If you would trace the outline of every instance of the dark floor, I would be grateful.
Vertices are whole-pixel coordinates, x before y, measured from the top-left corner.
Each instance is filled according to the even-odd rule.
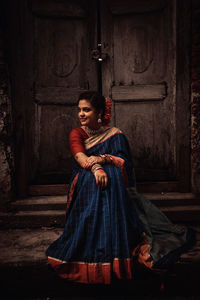
[[[199,265],[188,266],[188,268],[178,266],[177,269],[172,269],[167,273],[161,276],[159,275],[147,272],[139,276],[134,280],[126,282],[116,281],[109,285],[89,285],[67,282],[57,277],[47,265],[41,264],[42,265],[34,264],[31,266],[29,265],[25,266],[1,267],[1,293],[5,292],[5,296],[1,299],[18,299],[22,300],[26,299],[35,300],[59,300],[69,299],[74,300],[89,299],[93,300],[114,299],[126,300],[133,299],[154,299],[195,300],[200,300],[200,278]]]
[[[182,255],[179,260],[169,271],[162,274],[155,274],[150,271],[138,272],[134,280],[124,282],[115,280],[111,285],[92,285],[78,284],[65,281],[57,277],[53,271],[49,268],[45,255],[45,250],[49,244],[59,236],[62,230],[61,228],[51,228],[45,227],[33,229],[28,228],[0,230],[0,273],[1,295],[6,294],[1,298],[4,300],[9,299],[13,300],[17,299],[22,300],[28,299],[33,300],[62,300],[66,299],[75,300],[89,299],[93,300],[114,299],[127,300],[131,299],[142,300],[166,300],[170,299],[179,300],[200,300],[200,225],[197,224],[192,227],[196,230],[196,242],[190,250]]]

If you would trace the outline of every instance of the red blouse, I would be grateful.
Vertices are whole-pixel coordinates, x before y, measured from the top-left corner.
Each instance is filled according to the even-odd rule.
[[[85,153],[86,151],[85,152],[84,140],[88,138],[89,137],[85,131],[80,127],[73,129],[70,133],[69,137],[69,141],[70,149],[74,157],[77,154],[75,153],[81,152]]]

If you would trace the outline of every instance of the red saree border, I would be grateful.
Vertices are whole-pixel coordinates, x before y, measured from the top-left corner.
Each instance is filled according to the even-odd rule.
[[[112,160],[113,164],[121,169],[122,176],[123,182],[126,188],[128,188],[129,187],[127,174],[125,166],[125,162],[123,158],[122,160],[122,158],[111,155],[108,156],[112,157]]]
[[[114,258],[112,264],[111,262],[107,263],[97,263],[75,262],[68,262],[57,259],[56,258],[48,257],[48,261],[55,271],[61,278],[74,281],[81,283],[94,284],[111,284],[111,274],[114,273],[117,278],[126,280],[133,278],[132,265],[132,259],[130,258],[124,259]]]
[[[152,269],[153,265],[153,262],[150,253],[150,248],[151,248],[150,244],[141,242],[137,247],[136,247],[132,253],[133,257],[137,257],[137,260],[140,265],[144,265],[145,266],[149,269]]]
[[[68,198],[66,209],[66,216],[69,210],[70,205],[73,197],[73,195],[75,188],[78,178],[79,173],[77,173],[73,180],[71,184],[69,193]]]

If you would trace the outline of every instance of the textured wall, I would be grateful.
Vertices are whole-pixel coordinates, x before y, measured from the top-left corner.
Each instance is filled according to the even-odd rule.
[[[192,26],[192,80],[191,97],[192,119],[191,141],[192,145],[191,144],[192,156],[192,186],[194,192],[200,192],[200,34],[199,30],[200,26],[200,4],[199,0],[193,0]]]
[[[5,62],[4,51],[4,46],[3,39],[2,28],[0,28],[0,209],[2,210],[6,208],[7,204],[12,200],[14,192],[14,170],[13,147],[13,143],[11,109],[11,103],[9,93],[9,80],[7,66]]]

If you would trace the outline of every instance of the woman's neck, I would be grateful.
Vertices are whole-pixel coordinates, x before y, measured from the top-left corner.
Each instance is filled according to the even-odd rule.
[[[85,126],[81,127],[84,129],[89,136],[102,133],[104,131],[104,127],[102,126],[98,127],[100,128],[95,129]]]

